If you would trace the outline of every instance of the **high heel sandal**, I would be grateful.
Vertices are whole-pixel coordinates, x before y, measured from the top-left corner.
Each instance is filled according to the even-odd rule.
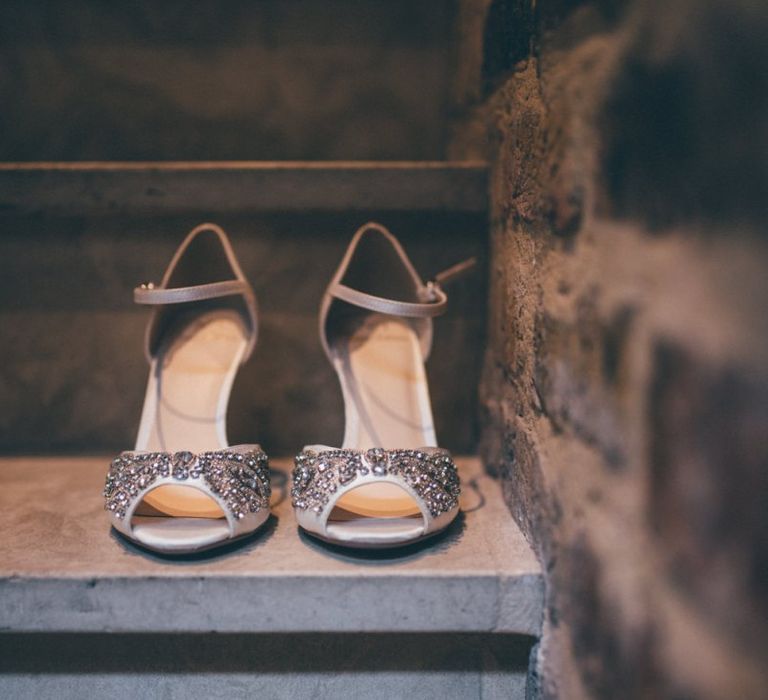
[[[133,291],[136,303],[155,306],[145,337],[145,351],[151,367],[135,450],[122,452],[110,465],[104,492],[106,509],[114,529],[142,546],[163,553],[185,553],[213,547],[254,532],[269,518],[270,481],[267,455],[257,444],[228,447],[226,432],[226,411],[231,388],[239,365],[250,356],[257,338],[257,307],[254,292],[244,276],[224,230],[213,224],[204,224],[191,231],[173,256],[160,285],[146,284]]]
[[[429,354],[432,338],[432,318],[443,313],[448,300],[440,284],[470,268],[474,259],[456,266],[425,285],[396,238],[383,226],[370,222],[357,231],[325,294],[320,311],[320,337],[324,349],[339,378],[345,406],[345,434],[341,449],[322,445],[307,446],[294,460],[292,499],[299,525],[308,533],[335,544],[365,548],[402,546],[435,534],[447,527],[459,512],[460,483],[450,452],[437,446],[424,363]]]

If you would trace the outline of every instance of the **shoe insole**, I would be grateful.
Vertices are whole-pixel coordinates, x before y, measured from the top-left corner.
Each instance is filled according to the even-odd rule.
[[[135,516],[132,520],[132,532],[135,539],[147,546],[169,551],[177,550],[181,552],[203,548],[225,540],[229,535],[229,527],[223,519],[213,519],[194,517],[157,517]]]
[[[349,338],[333,344],[336,356],[335,367],[340,379],[345,402],[346,420],[344,447],[358,449],[374,447],[415,449],[436,444],[427,382],[417,333],[407,323],[382,315],[371,315]],[[358,487],[341,496],[329,521],[343,520],[346,527],[357,527],[357,523],[351,521],[350,513],[358,519],[400,519],[421,515],[418,506],[410,495],[395,484],[381,483]],[[412,522],[398,526],[414,527]],[[376,525],[377,532],[387,525]]]
[[[345,521],[329,520],[326,527],[327,536],[334,540],[356,544],[362,546],[390,545],[396,542],[405,543],[419,538],[424,532],[423,517],[394,518],[359,517],[352,521]]]
[[[200,316],[183,327],[158,354],[152,365],[136,450],[173,452],[185,450],[197,453],[227,447],[226,410],[232,383],[247,343],[247,332],[240,315],[232,311],[218,310]],[[137,515],[164,515],[188,518],[223,518],[224,514],[214,500],[194,487],[179,485],[166,485],[150,491],[137,510]],[[184,525],[157,524],[171,538],[184,536]],[[151,525],[151,518],[143,517],[140,527],[145,529]],[[205,526],[200,523],[187,529],[186,535],[193,535],[196,528]]]

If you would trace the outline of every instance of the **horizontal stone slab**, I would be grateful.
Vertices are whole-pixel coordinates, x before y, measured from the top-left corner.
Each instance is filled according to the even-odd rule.
[[[471,632],[539,635],[542,617],[543,579],[537,560],[504,505],[498,484],[484,473],[477,458],[458,460],[463,483],[462,516],[439,538],[401,550],[369,552],[339,549],[319,542],[298,532],[285,487],[274,488],[273,516],[262,533],[224,550],[171,559],[145,552],[110,531],[102,506],[101,488],[109,458],[22,458],[0,459],[0,527],[4,533],[0,563],[0,630],[16,632],[426,632]],[[277,459],[277,467],[283,474],[290,465]]]
[[[357,161],[321,162],[231,162],[142,162],[0,163],[0,213],[31,213],[40,212],[75,215],[85,213],[140,213],[292,211],[330,211],[367,210],[388,211],[429,210],[485,212],[488,206],[487,167],[481,162],[408,161],[372,162]]]

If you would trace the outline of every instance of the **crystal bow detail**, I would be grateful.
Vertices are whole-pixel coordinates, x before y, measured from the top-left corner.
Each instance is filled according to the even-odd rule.
[[[370,474],[381,477],[391,476],[412,488],[425,503],[431,515],[435,517],[456,507],[460,493],[460,482],[455,464],[448,452],[443,450],[428,453],[418,450],[372,448],[368,450],[343,449],[318,452],[306,450],[296,456],[291,495],[294,507],[301,510],[312,509],[315,513],[320,514],[336,491],[362,477]]]
[[[247,515],[268,507],[271,494],[268,459],[266,454],[260,450],[241,452],[219,450],[196,455],[190,452],[124,452],[112,461],[108,472],[104,491],[105,509],[119,519],[124,518],[130,505],[158,481],[162,479],[171,479],[170,483],[178,482],[194,486],[196,482],[220,498],[236,519],[242,519]]]

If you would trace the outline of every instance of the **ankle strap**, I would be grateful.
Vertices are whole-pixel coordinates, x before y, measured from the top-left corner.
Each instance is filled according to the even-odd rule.
[[[454,265],[439,273],[435,276],[433,284],[438,285],[448,284],[463,276],[473,268],[477,263],[477,257],[471,257]]]
[[[405,302],[369,294],[352,288],[337,282],[329,287],[328,292],[331,296],[362,308],[381,313],[397,316],[420,318],[428,318],[438,316],[444,312],[447,304],[447,297],[443,291],[435,285],[429,285],[420,290],[419,295],[425,298],[425,302]]]
[[[193,229],[176,250],[163,276],[161,283],[157,286],[151,283],[144,284],[134,290],[134,299],[136,303],[154,307],[145,336],[145,354],[151,363],[158,350],[161,337],[171,317],[180,310],[172,306],[225,297],[242,297],[244,317],[248,324],[247,348],[242,358],[243,362],[249,357],[257,340],[258,326],[257,302],[253,289],[244,275],[227,236],[221,227],[211,223],[204,223]],[[224,255],[230,271],[221,271],[223,280],[178,286],[179,282],[186,283],[210,279],[209,271],[203,270],[198,277],[194,268],[186,270],[183,276],[176,276],[177,266],[192,245],[200,245],[197,237],[207,234],[208,240],[204,245],[219,246],[220,250],[216,248],[203,251],[204,255]]]
[[[359,307],[373,311],[390,315],[415,318],[431,318],[443,314],[447,305],[447,296],[441,285],[453,281],[465,273],[476,264],[476,258],[471,258],[449,268],[435,276],[435,280],[429,282],[418,290],[418,295],[425,301],[419,302],[405,302],[369,294],[352,288],[339,282],[332,283],[328,289],[328,294],[336,298]]]
[[[151,283],[144,284],[134,289],[134,303],[149,305],[160,305],[184,303],[229,296],[247,294],[251,286],[244,280],[234,279],[219,282],[183,287],[170,288],[156,287]]]

